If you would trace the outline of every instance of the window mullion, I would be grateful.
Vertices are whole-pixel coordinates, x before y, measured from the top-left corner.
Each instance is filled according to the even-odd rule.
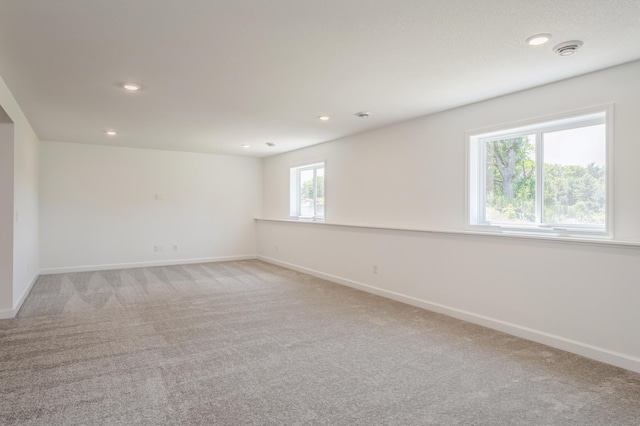
[[[313,217],[315,218],[317,215],[317,168],[314,168],[313,171]]]
[[[486,202],[487,180],[487,152],[486,147],[487,141],[481,139],[480,145],[478,162],[479,180],[477,183],[478,187],[478,203],[477,210],[479,218],[479,223],[486,223]]]
[[[541,225],[543,220],[543,211],[544,189],[544,173],[543,169],[544,153],[543,135],[541,131],[537,131],[535,135],[536,143],[535,142],[536,158],[536,191],[535,204],[536,224]]]
[[[297,210],[296,215],[299,216],[302,214],[302,202],[301,189],[302,191],[301,185],[302,183],[301,178],[302,170],[298,168],[297,173],[297,188],[296,193],[297,201],[296,199]]]

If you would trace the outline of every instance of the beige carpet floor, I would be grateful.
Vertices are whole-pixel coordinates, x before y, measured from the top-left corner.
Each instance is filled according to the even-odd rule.
[[[434,313],[415,308],[258,261],[229,262],[41,276],[16,319],[0,321],[0,424],[6,425],[392,425],[640,425],[640,375]]]

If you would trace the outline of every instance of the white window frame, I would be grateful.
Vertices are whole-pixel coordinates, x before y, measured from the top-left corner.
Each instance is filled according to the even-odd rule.
[[[324,221],[326,216],[326,162],[323,160],[310,163],[306,163],[302,165],[295,166],[290,168],[290,217],[295,219],[319,221]],[[314,173],[314,204],[313,202],[314,212],[313,216],[301,216],[301,199],[300,195],[301,179],[301,173],[312,169]],[[317,186],[317,169],[324,169],[325,173],[324,189],[325,199],[325,204],[324,215],[319,215],[316,210]]]
[[[566,114],[558,115],[486,129],[471,132],[467,132],[466,143],[466,224],[465,229],[478,232],[520,233],[551,237],[562,237],[586,239],[613,239],[613,104],[576,111]],[[544,149],[542,133],[584,127],[596,124],[605,124],[606,152],[605,169],[606,189],[605,226],[542,223],[543,200],[543,159]],[[490,222],[485,219],[486,171],[486,141],[528,135],[535,134],[536,170],[536,219],[534,224],[519,224]]]

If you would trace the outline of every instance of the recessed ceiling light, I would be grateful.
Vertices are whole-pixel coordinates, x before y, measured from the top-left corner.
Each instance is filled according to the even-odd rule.
[[[123,88],[129,91],[138,91],[141,87],[141,86],[136,84],[130,83],[126,83],[128,84],[123,84]]]
[[[330,117],[325,115],[321,115],[323,116],[319,116],[318,119],[322,121],[326,121],[330,119]]]
[[[548,42],[551,38],[551,34],[545,34],[539,34],[528,37],[526,40],[527,43],[532,46],[536,46],[544,44]]]
[[[271,142],[267,142],[266,145],[270,147],[274,147],[275,145],[275,143]]]
[[[360,118],[370,118],[368,117],[372,114],[370,112],[362,111],[360,112],[354,114],[354,115]]]
[[[105,131],[105,133],[109,136],[113,136],[117,135],[117,132],[115,131],[111,131],[111,130],[109,131]]]
[[[244,144],[241,146],[246,149],[246,148],[250,148],[250,145]]]

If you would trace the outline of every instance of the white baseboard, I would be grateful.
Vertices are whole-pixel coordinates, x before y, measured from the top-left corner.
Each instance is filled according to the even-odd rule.
[[[141,262],[110,264],[93,265],[51,268],[46,268],[40,269],[40,275],[80,272],[90,272],[106,270],[138,268],[144,267],[165,266],[201,263],[218,262],[256,259],[258,257],[254,254],[252,255],[241,255],[203,258],[179,259]]]
[[[0,309],[0,320],[5,319],[9,319],[14,318],[16,314],[13,309]]]
[[[540,343],[605,363],[640,373],[640,358],[615,352],[610,350],[515,324],[461,310],[383,289],[367,284],[333,275],[268,257],[259,255],[257,259],[303,273],[390,299],[428,310],[446,315],[532,341]]]
[[[17,314],[30,292],[40,275],[39,273],[36,273],[29,285],[25,290],[20,298],[18,302],[14,307],[13,312],[14,310],[14,316],[17,315]]]
[[[12,309],[4,309],[0,310],[0,319],[10,319],[15,317],[29,294],[33,286],[39,277],[39,274],[36,274],[27,288],[26,288],[18,302]]]

